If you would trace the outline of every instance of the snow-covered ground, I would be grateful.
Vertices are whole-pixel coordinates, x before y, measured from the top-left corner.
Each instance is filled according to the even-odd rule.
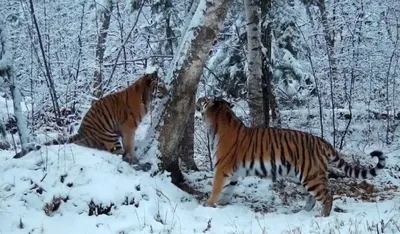
[[[3,151],[0,155],[0,233],[44,233],[48,234],[111,233],[214,233],[218,234],[223,233],[375,233],[383,228],[386,233],[400,233],[400,197],[398,196],[390,200],[375,202],[362,202],[349,197],[335,200],[334,205],[344,209],[347,213],[332,212],[329,218],[319,218],[313,217],[319,212],[318,207],[309,212],[292,213],[292,208],[299,207],[298,201],[303,204],[302,198],[284,203],[270,187],[268,181],[251,178],[247,178],[241,181],[235,193],[237,196],[229,206],[214,208],[206,208],[201,205],[205,198],[198,202],[197,197],[184,192],[171,184],[166,174],[154,176],[147,172],[136,171],[118,157],[110,154],[73,145],[69,145],[62,147],[48,147],[48,156],[39,152],[30,154],[19,160],[11,159],[12,153]],[[191,184],[199,183],[206,191],[210,189],[211,173],[198,172],[186,174]],[[113,204],[111,210],[106,214],[96,216],[94,211],[90,207],[91,202],[108,207]],[[63,200],[55,212],[50,205],[60,198]],[[59,154],[57,148],[63,148]],[[248,202],[240,202],[241,198]],[[257,211],[257,206],[262,209]]]
[[[363,202],[350,198],[342,198],[334,201],[334,205],[344,209],[347,213],[332,212],[329,218],[318,218],[314,217],[319,211],[318,207],[309,212],[292,213],[292,208],[300,206],[297,201],[303,204],[302,198],[284,203],[270,187],[268,181],[251,178],[247,178],[241,181],[235,193],[237,196],[229,206],[214,208],[206,208],[201,205],[205,198],[198,202],[197,197],[184,192],[171,184],[166,174],[154,176],[147,172],[136,171],[119,158],[108,153],[73,145],[48,147],[48,156],[43,152],[32,153],[19,160],[12,160],[10,152],[3,151],[0,155],[0,233],[14,234],[19,233],[73,234],[86,233],[126,233],[219,233],[375,233],[383,228],[386,233],[400,233],[400,197],[398,196],[390,200],[375,202]],[[186,174],[191,184],[199,183],[206,191],[210,189],[211,173],[199,172]],[[91,202],[106,207],[113,205],[108,214],[95,216],[96,211],[90,209]],[[51,206],[59,197],[63,200],[55,212]],[[257,210],[257,206],[267,209],[271,206],[272,210]],[[240,202],[241,198],[248,202]],[[60,152],[57,148],[63,148]]]

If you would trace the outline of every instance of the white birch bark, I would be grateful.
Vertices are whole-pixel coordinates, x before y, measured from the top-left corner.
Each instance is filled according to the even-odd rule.
[[[246,15],[247,46],[248,50],[247,57],[248,62],[247,77],[247,94],[249,107],[250,111],[251,123],[252,126],[257,127],[264,125],[263,101],[262,94],[262,79],[261,81],[262,73],[261,45],[260,22],[260,8],[256,0],[244,0],[244,3]]]
[[[7,36],[6,30],[3,22],[0,22],[0,72],[4,74],[6,84],[10,89],[13,100],[14,115],[16,119],[18,131],[19,136],[22,149],[28,146],[29,138],[29,132],[27,126],[27,122],[22,110],[21,101],[22,103],[22,96],[15,80],[16,75],[13,70],[13,59],[11,51],[11,44]]]
[[[178,185],[183,179],[181,172],[179,168],[177,151],[185,130],[185,126],[188,122],[189,112],[188,110],[193,107],[194,100],[200,78],[210,49],[219,32],[227,13],[228,4],[229,0],[200,0],[199,4],[177,52],[174,56],[173,62],[166,79],[170,84],[170,93],[171,97],[167,100],[159,126],[159,135],[158,139],[161,163],[161,169],[171,172],[172,182]]]

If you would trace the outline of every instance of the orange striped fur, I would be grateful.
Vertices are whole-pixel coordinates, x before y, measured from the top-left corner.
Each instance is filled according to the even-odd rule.
[[[381,151],[374,151],[369,154],[373,157],[378,157],[378,164],[373,168],[365,168],[353,167],[343,160],[340,155],[330,143],[321,138],[305,132],[287,129],[271,128],[252,128],[245,126],[232,110],[233,105],[222,98],[212,98],[202,97],[197,100],[196,107],[196,116],[200,114],[208,129],[214,144],[215,153],[214,158],[215,169],[211,196],[205,205],[215,207],[218,202],[223,205],[229,202],[239,176],[255,175],[260,177],[271,178],[273,182],[282,177],[289,177],[298,184],[303,192],[307,192],[308,198],[304,210],[311,211],[317,200],[322,206],[321,216],[329,216],[332,208],[332,196],[327,187],[328,178],[327,174],[329,161],[336,167],[345,171],[346,176],[356,178],[371,178],[376,176],[378,171],[385,167],[385,157]],[[220,197],[223,188],[225,193]]]
[[[54,140],[44,143],[45,146],[69,143],[74,143],[83,146],[108,151],[114,154],[120,154],[124,155],[124,160],[130,163],[134,163],[137,161],[134,150],[134,135],[137,128],[148,111],[151,106],[151,102],[154,95],[162,97],[167,95],[167,89],[159,80],[157,73],[144,75],[127,88],[123,90],[105,96],[94,103],[83,118],[77,133],[67,139],[60,139]],[[19,158],[32,151],[40,150],[41,145],[37,145],[28,148],[15,155],[14,158]],[[123,147],[118,139],[122,136]]]

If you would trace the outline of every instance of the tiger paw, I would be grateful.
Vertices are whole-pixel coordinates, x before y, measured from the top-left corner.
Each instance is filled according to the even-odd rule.
[[[314,207],[316,204],[316,200],[312,195],[308,195],[308,196],[305,206],[302,208],[307,211],[311,211]]]
[[[230,200],[231,200],[229,196],[224,196],[219,200],[218,204],[219,202],[219,205],[225,206],[225,205],[229,204]]]
[[[138,159],[137,161],[136,157],[133,157],[128,154],[127,154],[123,156],[123,161],[128,162],[126,163],[133,165],[131,164],[136,164],[138,163]]]
[[[299,213],[299,212],[305,210],[301,208],[295,208],[291,210],[294,214]]]
[[[126,155],[125,150],[123,149],[115,149],[111,152],[114,154],[118,155],[122,155],[122,156]]]
[[[320,214],[315,214],[314,217],[317,218],[324,218],[329,216],[330,214],[325,213],[321,212]]]
[[[146,172],[150,171],[150,170],[152,166],[152,164],[148,162],[142,164],[140,163],[138,163],[134,165],[133,164],[133,168],[137,171],[142,171]]]
[[[216,208],[217,206],[215,202],[211,202],[207,201],[202,205],[205,207],[211,207]]]

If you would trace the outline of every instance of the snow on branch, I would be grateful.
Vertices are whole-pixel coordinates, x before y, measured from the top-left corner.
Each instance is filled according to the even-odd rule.
[[[167,84],[170,83],[175,76],[175,73],[179,72],[179,71],[186,60],[187,56],[190,52],[192,44],[191,44],[197,33],[196,29],[206,23],[202,21],[204,21],[205,16],[204,12],[205,12],[207,7],[206,4],[207,1],[200,1],[198,4],[197,9],[192,18],[186,31],[183,36],[176,55],[175,55],[171,65],[174,66],[174,69],[169,69],[165,81]]]

